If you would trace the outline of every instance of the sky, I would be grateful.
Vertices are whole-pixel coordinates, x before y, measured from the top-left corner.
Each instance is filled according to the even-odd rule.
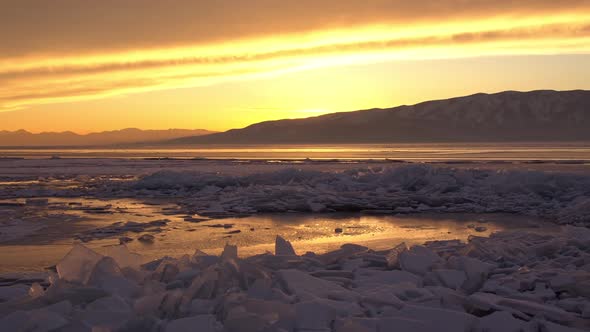
[[[267,120],[313,116],[332,112],[394,106],[484,92],[545,89],[566,90],[590,88],[590,0],[493,0],[309,0],[287,1],[265,0],[223,0],[209,1],[175,0],[112,0],[90,1],[68,0],[2,0],[0,14],[0,130],[59,131],[69,130],[81,133],[135,127],[147,129],[200,128],[221,131]]]

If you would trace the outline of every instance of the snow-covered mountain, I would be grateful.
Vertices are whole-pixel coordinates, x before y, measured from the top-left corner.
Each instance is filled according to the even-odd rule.
[[[33,133],[24,130],[12,131],[0,131],[0,146],[100,146],[118,144],[143,143],[174,139],[180,137],[204,135],[214,133],[210,131],[200,129],[192,130],[179,129],[159,130],[142,130],[134,128],[127,129],[101,132],[82,135],[71,132],[55,132]]]
[[[173,140],[168,143],[175,144],[217,143],[221,144],[292,143],[356,143],[421,142],[548,141],[590,141],[590,91],[543,91],[526,92],[509,91],[493,94],[478,94],[444,100],[430,101],[411,106],[402,106],[386,109],[375,109],[351,112],[336,113],[311,118],[262,122],[240,129],[199,137],[190,137]]]

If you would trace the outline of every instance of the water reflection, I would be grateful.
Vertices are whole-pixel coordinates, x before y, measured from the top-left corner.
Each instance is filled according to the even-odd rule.
[[[275,235],[280,235],[292,242],[296,251],[301,254],[310,251],[319,253],[335,249],[346,243],[362,244],[374,249],[386,249],[403,242],[414,244],[434,240],[467,239],[470,235],[486,236],[493,232],[508,229],[525,229],[540,232],[552,232],[558,227],[550,224],[538,229],[540,220],[520,216],[496,214],[410,215],[391,216],[387,215],[340,214],[274,214],[237,218],[204,220],[198,216],[188,216],[181,213],[174,202],[164,201],[141,201],[130,199],[114,200],[50,198],[45,206],[26,205],[21,202],[4,202],[0,207],[6,218],[1,227],[21,227],[21,237],[10,239],[0,237],[0,271],[35,271],[54,264],[74,245],[84,239],[85,245],[104,253],[106,246],[118,245],[121,237],[128,237],[133,240],[127,244],[130,249],[144,255],[146,259],[158,258],[165,255],[176,256],[193,253],[196,248],[214,254],[220,253],[226,243],[239,245],[241,255],[247,256],[274,250]],[[120,225],[130,222],[143,224],[167,218],[167,223],[154,227],[123,231],[113,231],[113,224]],[[141,242],[136,239],[143,234],[154,235],[154,243]],[[106,236],[80,236],[86,234],[92,234],[106,228],[109,232],[98,232]]]
[[[244,159],[303,159],[307,158],[320,159],[391,159],[418,160],[486,160],[490,159],[503,160],[590,160],[590,149],[587,143],[543,143],[491,143],[415,144],[364,144],[342,145],[287,145],[280,146],[264,145],[244,145],[236,146],[220,145],[193,146],[180,148],[146,148],[88,149],[76,148],[54,149],[50,148],[44,149],[0,149],[0,157],[9,158],[52,158],[56,156],[67,158],[177,158]]]

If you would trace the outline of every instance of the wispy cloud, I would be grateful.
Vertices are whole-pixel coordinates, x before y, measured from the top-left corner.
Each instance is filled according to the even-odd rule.
[[[228,79],[243,79],[323,66],[363,63],[393,59],[414,59],[474,56],[496,54],[533,54],[590,52],[590,1],[585,1],[530,1],[415,1],[409,4],[405,1],[317,1],[279,2],[267,0],[241,1],[220,0],[212,2],[178,1],[166,2],[168,11],[157,1],[136,1],[102,1],[81,6],[79,1],[58,0],[50,3],[23,0],[8,5],[8,10],[0,12],[0,110],[9,110],[29,105],[95,98],[144,91],[211,84]],[[100,13],[112,13],[111,22],[105,22]],[[50,11],[40,16],[43,9]],[[26,5],[33,2],[39,6]]]

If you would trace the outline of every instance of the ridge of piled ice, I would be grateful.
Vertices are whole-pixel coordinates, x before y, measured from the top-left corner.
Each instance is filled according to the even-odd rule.
[[[552,172],[504,170],[457,169],[424,164],[394,167],[377,167],[336,172],[326,172],[292,169],[242,176],[233,176],[220,174],[180,172],[167,170],[154,173],[138,180],[128,187],[119,188],[121,194],[169,196],[184,197],[183,204],[190,211],[204,215],[219,216],[241,215],[245,213],[298,211],[307,212],[356,211],[387,213],[438,212],[505,212],[539,216],[566,224],[590,225],[590,175]]]
[[[319,255],[309,253],[300,257],[291,252],[286,239],[277,236],[277,256],[269,253],[240,259],[237,246],[227,245],[221,257],[209,255],[197,250],[193,256],[167,257],[142,265],[137,264],[141,257],[122,246],[108,250],[105,257],[79,244],[57,264],[59,272],[34,285],[30,294],[19,284],[0,288],[8,295],[0,305],[0,327],[14,331],[32,330],[97,331],[320,331],[471,331],[525,331],[530,332],[590,330],[590,231],[568,225],[560,232],[548,235],[520,232],[500,232],[488,237],[473,237],[466,243],[455,241],[436,241],[408,248],[399,247],[383,251],[374,251],[358,245],[344,245],[339,250]],[[392,252],[399,256],[399,264],[390,264]]]

